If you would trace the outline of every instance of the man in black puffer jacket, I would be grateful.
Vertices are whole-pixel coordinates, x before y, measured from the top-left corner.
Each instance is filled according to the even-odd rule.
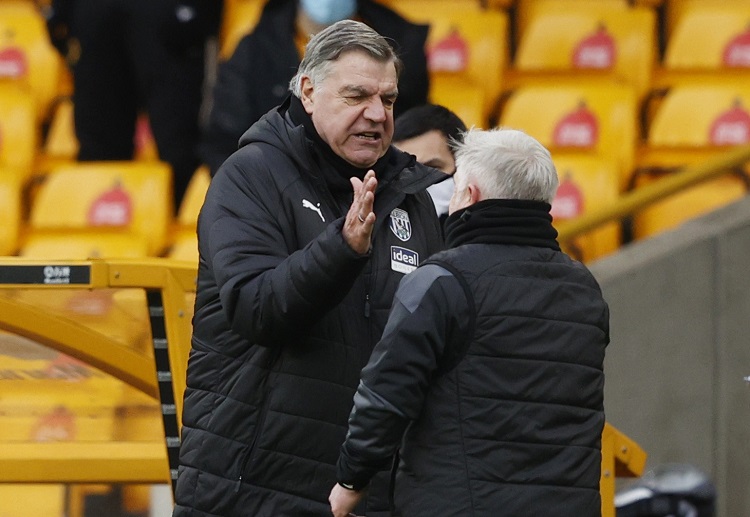
[[[211,183],[197,223],[200,257],[191,354],[188,364],[175,516],[290,516],[331,516],[326,497],[335,479],[335,466],[360,372],[381,334],[399,280],[442,246],[441,230],[426,187],[444,177],[443,173],[418,164],[413,157],[390,146],[400,61],[384,38],[360,22],[344,20],[317,34],[308,44],[306,55],[292,84],[293,95],[251,127],[241,139],[241,148],[226,161]],[[388,515],[387,466],[358,512],[369,516]]]
[[[549,210],[559,182],[549,152],[531,137],[517,130],[501,130],[468,132],[456,153],[455,189],[446,226],[446,251],[436,254],[400,283],[386,329],[363,373],[338,466],[338,483],[329,495],[334,516],[343,517],[351,510],[374,473],[385,465],[400,446],[395,488],[395,507],[408,517],[510,517],[527,516],[592,517],[602,515],[599,487],[603,422],[603,359],[609,339],[609,311],[596,281],[586,268],[560,251]]]

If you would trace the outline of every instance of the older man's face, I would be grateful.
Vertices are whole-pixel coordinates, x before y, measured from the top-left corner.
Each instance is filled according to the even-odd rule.
[[[302,79],[302,101],[319,134],[335,153],[354,166],[364,168],[372,166],[388,150],[394,132],[393,107],[398,93],[396,68],[392,62],[380,62],[362,51],[350,51],[340,56],[331,66],[329,75],[319,84],[313,85],[308,77]]]

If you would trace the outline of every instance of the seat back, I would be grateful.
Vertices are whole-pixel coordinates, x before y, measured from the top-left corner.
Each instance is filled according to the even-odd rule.
[[[39,145],[39,132],[36,120],[35,104],[31,94],[16,84],[0,82],[0,165],[7,173],[11,173],[23,179],[30,178]]]
[[[560,184],[551,209],[554,224],[573,219],[613,204],[619,196],[619,179],[616,163],[610,159],[584,155],[580,153],[558,153],[552,157],[558,173]],[[561,242],[562,249],[576,259],[585,262],[591,262],[616,251],[622,242],[621,229],[618,223],[609,223],[568,241]]]
[[[33,234],[52,233],[58,234],[97,231],[129,234],[143,237],[147,243],[148,255],[159,256],[165,247],[168,229],[172,213],[172,178],[170,166],[161,162],[128,162],[93,162],[64,165],[50,172],[32,200],[29,231]]]
[[[567,85],[527,86],[516,89],[504,105],[499,117],[500,125],[524,130],[551,150],[553,154],[559,151],[575,151],[614,160],[618,171],[620,188],[625,189],[633,167],[637,134],[637,101],[633,91],[629,86],[613,84],[608,86],[581,83],[577,86]]]
[[[702,0],[685,5],[684,10],[674,22],[674,26],[668,36],[663,62],[664,68],[668,70],[703,70],[726,71],[727,69],[750,68],[750,3],[742,2]]]
[[[487,119],[502,90],[502,77],[509,58],[508,32],[509,26],[507,13],[496,10],[484,10],[476,1],[411,0],[393,3],[392,7],[406,18],[416,23],[429,24],[430,28],[427,44],[428,67],[432,83],[430,95],[433,100],[449,97],[456,78],[481,89],[485,94],[482,108],[483,118]],[[449,77],[447,82],[442,77]],[[444,87],[448,92],[441,91]]]
[[[37,119],[42,121],[58,90],[63,63],[61,57],[50,43],[44,20],[33,1],[21,0],[3,0],[0,4],[0,81],[8,81],[20,83],[31,92],[35,102]]]
[[[535,9],[521,34],[512,68],[517,82],[531,81],[544,74],[565,75],[576,77],[606,77],[612,80],[632,85],[639,96],[644,95],[649,89],[656,53],[656,18],[653,10],[643,7],[632,7],[626,10],[619,7],[605,8],[608,2],[602,2],[600,8],[587,7],[575,9],[566,2],[549,1],[543,4],[544,8]]]
[[[711,83],[701,83],[677,85],[670,89],[654,112],[653,118],[648,126],[647,145],[651,147],[723,147],[750,143],[750,84],[742,82],[719,81]]]

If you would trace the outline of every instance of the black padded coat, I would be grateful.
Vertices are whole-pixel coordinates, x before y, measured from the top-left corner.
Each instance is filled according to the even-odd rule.
[[[352,200],[351,185],[331,183],[331,164],[321,159],[303,126],[292,123],[287,103],[263,117],[242,137],[242,147],[224,164],[211,183],[198,222],[200,260],[192,342],[187,375],[175,516],[330,516],[327,497],[335,481],[335,466],[360,373],[381,333],[399,280],[443,244],[434,206],[424,189],[443,174],[415,163],[414,158],[393,148],[380,160],[374,210],[377,218],[371,252],[362,258],[345,243],[341,233],[343,218]],[[383,515],[387,507],[387,472],[379,486],[376,482],[367,502],[367,516]]]

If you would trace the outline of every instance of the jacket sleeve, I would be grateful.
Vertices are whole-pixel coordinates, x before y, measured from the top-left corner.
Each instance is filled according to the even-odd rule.
[[[373,475],[389,465],[409,423],[417,418],[421,412],[431,380],[440,367],[442,357],[447,349],[465,341],[469,320],[469,305],[464,289],[450,272],[438,265],[427,265],[404,277],[400,283],[382,339],[376,346],[368,364],[363,370],[360,384],[354,398],[354,405],[349,420],[349,431],[341,450],[337,468],[338,481],[358,489],[365,487]]]
[[[238,155],[234,155],[213,180],[201,213],[199,236],[202,242],[201,255],[209,264],[219,290],[221,306],[232,329],[252,342],[266,346],[273,346],[283,339],[297,336],[305,332],[327,312],[339,304],[361,272],[368,258],[355,252],[345,241],[341,231],[343,219],[331,222],[323,232],[301,249],[295,248],[293,223],[285,216],[280,193],[270,185],[269,170],[254,174],[234,174],[228,172],[237,166],[235,162]],[[239,153],[246,159],[259,163],[258,157]],[[258,150],[247,149],[251,153]]]

